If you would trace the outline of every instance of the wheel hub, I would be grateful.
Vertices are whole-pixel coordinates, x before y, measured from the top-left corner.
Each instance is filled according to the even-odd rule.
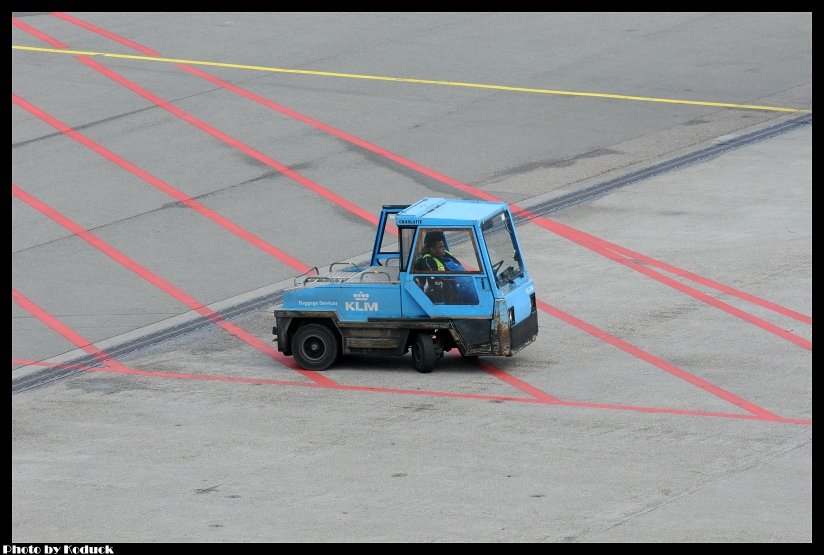
[[[308,340],[305,345],[306,349],[305,350],[306,354],[312,358],[320,358],[323,354],[325,350],[323,342],[315,338],[311,338],[313,339]]]

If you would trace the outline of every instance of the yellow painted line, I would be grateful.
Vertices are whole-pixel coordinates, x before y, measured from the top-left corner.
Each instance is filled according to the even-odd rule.
[[[783,112],[808,112],[811,110],[770,106],[661,98],[612,94],[544,89],[473,83],[443,81],[384,76],[293,69],[180,59],[159,57],[47,48],[12,45],[13,50],[88,56],[96,56],[113,58],[216,67],[257,71],[370,80],[435,85],[540,94],[587,97],[649,102],[741,109]]]

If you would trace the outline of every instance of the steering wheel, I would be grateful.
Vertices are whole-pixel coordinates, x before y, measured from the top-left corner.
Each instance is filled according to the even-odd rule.
[[[508,267],[508,268],[504,270],[501,274],[501,278],[507,281],[509,281],[514,278],[517,274],[517,271],[511,266]]]

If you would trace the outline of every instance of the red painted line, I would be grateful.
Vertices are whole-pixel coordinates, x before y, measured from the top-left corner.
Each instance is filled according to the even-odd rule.
[[[619,410],[648,413],[673,414],[687,416],[718,417],[721,418],[797,424],[805,424],[812,425],[812,419],[802,419],[779,417],[762,417],[757,415],[745,414],[739,414],[663,408],[608,404],[587,402],[561,401],[556,404],[561,406],[594,409]]]
[[[681,268],[676,267],[621,246],[585,233],[581,232],[606,248],[636,261],[645,263],[707,287],[736,297],[769,310],[808,324],[812,325],[812,317],[736,289],[693,273]]]
[[[90,341],[74,331],[19,292],[13,288],[12,291],[12,299],[22,308],[70,342],[87,353],[93,356],[112,370],[121,371],[127,371],[131,370],[98,348]]]
[[[687,372],[626,342],[557,308],[541,301],[537,301],[539,306],[543,310],[589,334],[661,369],[704,390],[764,419],[774,420],[781,417],[759,406],[745,400],[709,382]]]
[[[651,407],[585,402],[540,400],[542,399],[479,394],[461,393],[425,390],[412,390],[406,389],[363,386],[342,386],[326,388],[313,383],[224,376],[207,376],[169,372],[158,372],[130,369],[129,373],[141,376],[201,380],[304,387],[322,390],[332,389],[373,393],[383,393],[430,397],[451,398],[528,403],[540,405],[554,405],[573,408],[625,411],[652,414],[670,414],[682,416],[692,416],[761,421],[781,423],[812,425],[812,419],[780,418],[763,418],[753,415]],[[98,368],[76,365],[64,365],[14,359],[12,363],[28,363],[46,366],[63,366],[98,372],[116,372],[111,369]]]
[[[196,200],[146,171],[71,128],[64,123],[33,104],[12,93],[12,101],[17,105],[86,147],[146,182],[247,242],[278,259],[285,264],[302,273],[310,268],[306,265],[221,215],[213,211]]]
[[[55,48],[60,48],[65,49],[69,47],[60,41],[16,18],[12,17],[11,21],[12,25],[32,35]]]
[[[61,12],[52,12],[51,15],[69,22],[122,44],[128,47],[139,51],[145,54],[153,56],[160,56],[159,52],[150,49],[137,43],[109,32],[102,28],[76,18],[68,14]]]
[[[217,313],[173,285],[139,264],[70,219],[56,211],[15,184],[12,184],[12,194],[77,236],[147,281],[222,328],[239,339],[263,353],[289,367],[318,384],[327,387],[338,386],[332,380],[315,372],[302,369],[290,358],[286,357],[274,348],[238,326],[225,320]]]
[[[677,271],[678,269],[639,254],[637,258],[626,258],[615,250],[604,246],[609,243],[544,217],[537,216],[513,204],[513,213],[525,215],[538,225],[565,237],[569,240],[618,263],[626,266],[661,283],[728,313],[802,347],[812,350],[812,342],[783,329],[773,324],[670,278],[639,263],[639,261],[656,262],[655,266],[662,265]],[[782,311],[772,310],[808,323],[812,324],[812,319],[784,308]],[[765,308],[764,303],[768,303],[750,295],[748,300]],[[741,299],[744,293],[734,294],[731,287],[724,291]],[[711,280],[704,280],[704,285],[717,289]],[[683,278],[690,272],[683,271],[675,272]],[[616,245],[617,249],[627,253],[634,252]]]
[[[351,212],[374,226],[378,226],[378,218],[372,214],[274,159],[256,150],[237,139],[217,129],[115,72],[90,57],[77,56],[78,60],[112,80],[206,133],[266,165],[331,202]]]
[[[720,301],[704,293],[683,285],[675,280],[660,274],[628,259],[616,260],[616,261],[654,279],[681,291],[695,298],[749,322],[769,332],[808,350],[812,350],[812,342],[762,319]]]
[[[398,164],[433,178],[473,196],[486,200],[497,202],[504,202],[500,198],[428,169],[405,158],[350,134],[290,109],[242,88],[222,80],[199,69],[181,64],[177,64],[180,69],[197,76],[234,93],[315,128],[388,159]]]
[[[406,158],[333,127],[264,98],[209,74],[199,69],[183,64],[176,64],[181,69],[246,98],[374,153],[480,199],[498,202],[505,202],[501,198],[490,194],[414,162]],[[541,216],[531,215],[530,217],[536,224],[587,248],[597,245],[602,246],[691,280],[770,310],[806,323],[812,324],[811,317],[755,296],[611,243],[599,238]],[[151,56],[162,56],[159,52],[67,14],[56,12],[52,15]],[[515,204],[511,204],[512,211],[529,212]],[[679,283],[677,290],[686,293],[689,288]],[[585,236],[585,240],[573,240],[572,237],[578,234]],[[715,300],[712,304],[718,307],[723,302]]]
[[[539,401],[550,403],[558,403],[559,399],[511,375],[506,372],[479,359],[472,361],[473,364],[497,378],[522,391]]]

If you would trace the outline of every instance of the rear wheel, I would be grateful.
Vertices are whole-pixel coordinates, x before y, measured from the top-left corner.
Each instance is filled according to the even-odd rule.
[[[437,360],[435,346],[431,335],[427,333],[420,333],[416,335],[414,343],[412,344],[411,351],[414,367],[418,372],[425,373],[429,373],[433,370]]]
[[[291,344],[293,356],[298,363],[305,369],[319,371],[327,369],[337,360],[340,350],[338,339],[334,331],[324,324],[311,323],[300,327],[295,333],[292,338]]]

